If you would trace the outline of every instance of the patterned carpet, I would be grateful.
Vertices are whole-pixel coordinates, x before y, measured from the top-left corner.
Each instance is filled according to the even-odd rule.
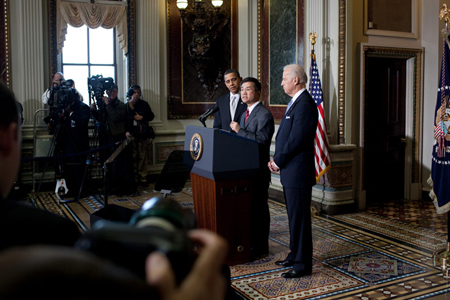
[[[420,201],[399,201],[372,207],[365,212],[333,216],[314,216],[312,220],[314,256],[313,261],[313,274],[299,279],[284,279],[279,275],[289,268],[279,268],[274,262],[285,258],[289,250],[289,236],[285,206],[275,201],[269,200],[271,218],[270,255],[262,259],[244,264],[231,266],[232,286],[243,299],[385,299],[389,298],[402,299],[445,299],[450,290],[449,277],[443,276],[441,271],[433,266],[432,255],[434,251],[444,249],[447,241],[446,216],[436,215],[432,202]],[[93,195],[78,202],[62,203],[51,193],[42,193],[36,200],[37,205],[73,220],[84,230],[90,228],[89,215],[103,207],[103,201]],[[149,189],[141,190],[138,195],[131,197],[120,197],[110,196],[107,202],[137,210],[148,199],[159,193]],[[192,207],[192,193],[187,187],[181,193],[169,195],[187,207]]]

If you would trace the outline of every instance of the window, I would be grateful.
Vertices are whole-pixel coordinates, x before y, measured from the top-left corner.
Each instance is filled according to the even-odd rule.
[[[85,25],[81,27],[77,28],[68,25],[66,38],[62,52],[62,69],[65,79],[70,79],[74,80],[76,88],[83,97],[84,102],[89,104],[88,78],[97,75],[103,75],[103,77],[112,77],[116,83],[117,65],[115,51],[116,53],[115,29],[105,29],[100,27],[96,29],[90,29]]]

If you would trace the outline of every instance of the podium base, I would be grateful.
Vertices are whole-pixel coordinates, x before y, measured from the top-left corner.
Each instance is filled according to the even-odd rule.
[[[191,181],[193,194],[194,208],[197,219],[198,227],[211,230],[222,236],[227,240],[229,247],[229,253],[225,263],[229,265],[243,264],[251,261],[250,252],[250,220],[251,188],[251,179],[223,180],[217,180],[215,181],[191,172]]]

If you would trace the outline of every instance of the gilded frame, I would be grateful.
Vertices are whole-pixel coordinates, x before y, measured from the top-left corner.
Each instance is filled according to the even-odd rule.
[[[412,94],[413,102],[411,106],[411,115],[408,117],[413,120],[411,134],[411,157],[410,161],[412,162],[411,169],[411,183],[419,183],[421,180],[421,155],[422,135],[421,130],[422,126],[422,116],[423,98],[422,99],[423,80],[422,76],[424,49],[387,47],[381,46],[363,45],[361,49],[361,74],[365,74],[366,57],[369,55],[380,57],[390,57],[410,59],[414,59],[413,78],[413,85]],[[365,100],[365,92],[364,77],[362,77],[361,92],[361,102]],[[363,102],[361,105],[361,115],[364,115],[365,106]],[[362,137],[362,142],[364,139],[364,134]]]
[[[11,63],[10,58],[10,39],[9,26],[10,22],[9,17],[9,0],[2,0],[1,3],[2,9],[0,27],[1,25],[1,36],[0,40],[1,46],[0,50],[1,76],[1,80],[9,87],[11,86],[10,75],[11,70],[10,63]]]
[[[272,7],[284,7],[284,5],[276,5],[276,0],[258,0],[258,7],[259,11],[258,18],[258,36],[260,37],[258,45],[258,76],[262,84],[262,101],[266,107],[270,110],[274,117],[276,123],[279,123],[285,112],[287,104],[289,100],[285,94],[280,92],[277,96],[272,95],[271,85],[271,81],[280,83],[282,74],[281,68],[288,63],[295,63],[303,65],[304,59],[304,0],[293,0],[296,4],[297,8],[295,12],[291,12],[291,17],[295,16],[295,21],[296,35],[290,38],[295,38],[295,55],[288,53],[292,57],[282,57],[285,62],[275,69],[271,69],[271,61],[270,48],[273,46],[271,36],[278,36],[284,32],[287,32],[286,28],[279,28],[279,32],[274,32],[277,28],[271,28],[271,18],[276,17],[276,8],[272,14]],[[285,103],[274,103],[281,100],[278,99],[271,102],[271,95],[275,98],[281,97]],[[280,57],[279,53],[276,57]],[[295,61],[291,61],[294,57]]]
[[[223,83],[223,79],[219,84],[219,87],[214,96],[214,101],[207,101],[201,97],[203,90],[191,94],[192,98],[196,98],[199,100],[193,100],[186,101],[184,88],[187,83],[185,83],[186,74],[197,75],[190,73],[184,69],[185,63],[184,55],[188,52],[184,49],[186,42],[183,38],[183,31],[184,25],[181,19],[180,13],[176,5],[176,0],[167,0],[167,26],[168,30],[167,37],[167,62],[168,68],[167,77],[168,87],[167,85],[168,100],[167,115],[168,119],[192,119],[196,118],[202,114],[209,108],[215,105],[215,100],[223,94],[228,91]],[[231,54],[229,68],[237,69],[238,65],[238,26],[237,21],[238,5],[237,0],[225,0],[223,5],[229,5],[230,12],[229,35],[230,49],[227,48]],[[190,6],[192,1],[189,0]]]
[[[339,44],[338,67],[339,71],[338,84],[338,140],[339,144],[345,144],[345,100],[346,94],[345,90],[346,68],[345,64],[346,60],[346,0],[339,0]],[[264,31],[266,29],[263,21],[265,10],[265,5],[268,0],[258,0],[258,35],[260,37],[258,44],[258,76],[264,84],[264,78],[270,76],[268,68],[264,64],[265,55],[262,48],[264,42],[264,34],[267,35]],[[279,122],[286,108],[286,105],[277,107],[274,116],[277,123]],[[268,97],[270,97],[269,93],[263,93],[263,99],[265,105],[268,105]],[[301,34],[303,34],[303,26],[301,29]],[[267,82],[266,85],[263,90],[267,89]],[[271,108],[273,114],[275,108]]]
[[[371,23],[373,23],[369,21],[369,1],[377,1],[375,0],[364,0],[364,34],[368,35],[385,36],[397,37],[410,38],[414,39],[418,37],[418,27],[419,9],[419,5],[418,0],[410,0],[411,6],[411,10],[409,10],[411,17],[411,29],[412,30],[408,31],[383,30],[372,28]],[[383,10],[389,9],[389,7],[383,6]],[[394,8],[397,12],[401,10]]]

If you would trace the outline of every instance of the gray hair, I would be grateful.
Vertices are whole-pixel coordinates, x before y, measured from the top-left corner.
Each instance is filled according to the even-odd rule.
[[[291,78],[296,77],[300,78],[299,79],[299,83],[303,83],[306,84],[308,79],[308,77],[306,73],[303,68],[299,65],[295,64],[288,64],[290,65],[286,65],[283,69],[283,71],[288,70],[290,71],[290,74]]]

